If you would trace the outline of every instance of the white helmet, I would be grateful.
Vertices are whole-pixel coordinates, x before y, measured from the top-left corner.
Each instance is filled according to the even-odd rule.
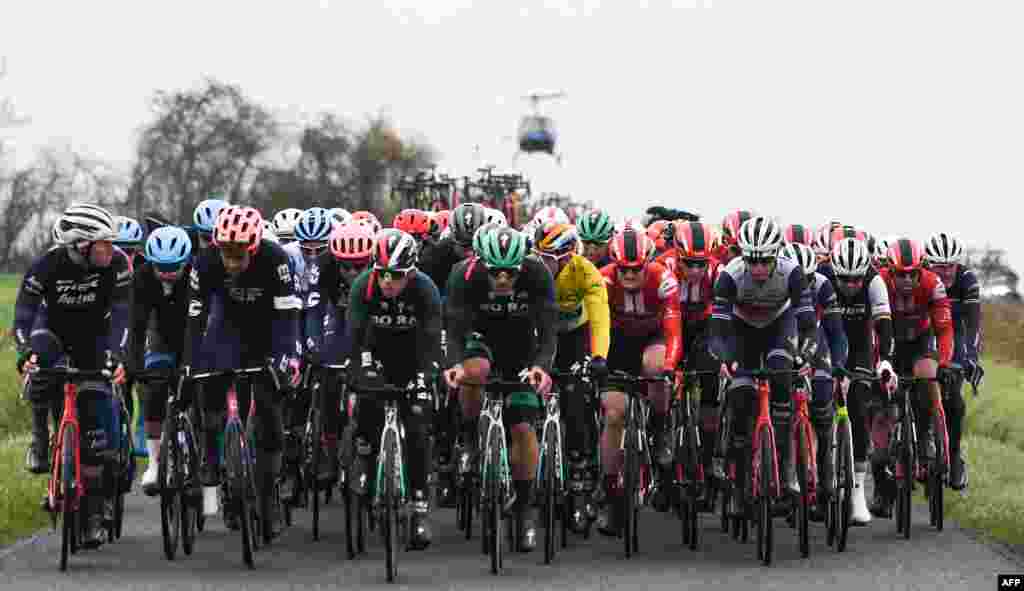
[[[262,238],[270,240],[275,243],[280,243],[280,240],[275,230],[274,224],[268,220],[263,220],[262,222],[263,230],[262,234]]]
[[[288,208],[277,212],[274,216],[273,221],[275,233],[282,238],[290,239],[294,238],[294,231],[304,212],[296,208]]]
[[[331,219],[332,227],[336,227],[343,224],[347,223],[351,217],[351,213],[343,208],[338,207],[336,208],[330,208],[328,212]]]
[[[54,223],[52,230],[51,236],[54,243],[59,245],[63,243],[63,236],[60,227],[61,218],[57,218]]]
[[[506,227],[508,224],[506,216],[499,210],[492,208],[485,208],[486,210],[485,218],[487,223],[493,223],[497,224],[501,227]]]
[[[802,243],[789,243],[779,251],[779,258],[786,259],[790,259],[797,263],[802,269],[804,274],[809,275],[815,273],[817,269],[817,262],[815,253],[810,247]]]
[[[871,254],[868,249],[866,242],[853,238],[845,238],[834,244],[830,257],[833,269],[837,277],[862,277],[867,273],[872,261]]]
[[[569,224],[570,221],[567,215],[561,208],[554,206],[546,206],[541,209],[534,215],[533,220],[539,220],[541,223],[549,221],[555,221],[561,224]]]
[[[93,204],[73,204],[64,212],[59,221],[59,230],[64,244],[73,244],[80,241],[91,242],[105,240],[113,241],[118,235],[118,229],[113,217],[106,209]]]
[[[777,223],[768,217],[758,216],[748,220],[739,228],[738,243],[743,256],[760,257],[769,257],[776,256],[783,243],[783,235]]]
[[[961,245],[957,239],[947,233],[939,232],[931,236],[925,243],[924,261],[939,264],[958,264],[962,262],[964,253]]]

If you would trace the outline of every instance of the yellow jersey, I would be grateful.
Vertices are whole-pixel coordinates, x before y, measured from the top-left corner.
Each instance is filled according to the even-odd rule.
[[[610,340],[610,316],[607,292],[603,276],[592,262],[578,254],[573,254],[571,260],[561,271],[555,280],[556,299],[559,309],[558,333],[570,332],[590,322],[591,342],[591,356],[607,358]]]

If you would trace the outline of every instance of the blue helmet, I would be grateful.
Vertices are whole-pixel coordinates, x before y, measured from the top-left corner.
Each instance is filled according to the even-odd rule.
[[[332,220],[329,211],[320,207],[314,207],[306,210],[303,214],[295,228],[295,238],[299,241],[316,241],[320,242],[328,240],[332,229]]]
[[[229,205],[227,202],[221,199],[206,199],[198,204],[195,209],[193,215],[194,229],[201,232],[212,232],[216,223],[217,217],[221,209]]]
[[[120,246],[137,246],[142,242],[144,233],[142,228],[137,220],[123,216],[119,216],[116,220],[118,225],[118,235],[113,243]]]
[[[165,226],[155,230],[147,239],[145,247],[145,258],[159,268],[163,266],[179,266],[188,261],[192,251],[192,243],[184,229],[174,226]]]

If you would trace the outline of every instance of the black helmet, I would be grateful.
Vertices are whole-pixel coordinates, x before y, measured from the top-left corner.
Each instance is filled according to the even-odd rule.
[[[456,243],[469,247],[477,230],[487,222],[487,209],[479,203],[464,203],[455,208],[451,213],[449,221],[453,239]]]

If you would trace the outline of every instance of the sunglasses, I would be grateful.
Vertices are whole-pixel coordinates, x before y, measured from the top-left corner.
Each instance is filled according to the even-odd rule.
[[[506,275],[509,279],[514,280],[518,277],[521,272],[521,267],[510,268],[500,267],[488,267],[487,271],[490,276],[495,279],[502,275]]]
[[[350,272],[360,272],[366,269],[370,264],[369,260],[364,260],[362,261],[339,261],[339,264],[342,270]]]
[[[847,284],[857,284],[862,283],[864,278],[860,276],[837,276],[837,280],[842,283]]]
[[[158,263],[154,262],[153,265],[155,269],[159,272],[168,274],[173,273],[178,273],[183,267],[185,263]]]
[[[763,265],[765,266],[770,265],[776,261],[775,257],[744,257],[743,259],[746,264],[750,266]]]
[[[560,255],[556,255],[547,253],[540,252],[535,250],[536,253],[546,260],[557,262],[572,256],[573,252],[568,252]]]
[[[583,240],[582,242],[584,246],[598,247],[602,247],[607,245],[610,241],[593,241]]]
[[[689,268],[698,269],[705,268],[708,266],[708,262],[704,260],[688,259],[683,261],[684,265]]]
[[[616,267],[619,274],[626,275],[626,274],[637,275],[642,274],[644,267],[643,265],[631,266],[620,266],[622,265]]]
[[[893,270],[893,277],[899,279],[907,279],[916,280],[920,274],[919,270],[915,269],[915,270],[906,271],[898,270]]]
[[[327,244],[308,243],[300,244],[300,248],[306,253],[312,255],[318,255],[325,251],[327,247]]]
[[[389,270],[378,270],[378,275],[381,280],[386,281],[400,281],[411,275],[414,269],[410,268],[409,269]]]

